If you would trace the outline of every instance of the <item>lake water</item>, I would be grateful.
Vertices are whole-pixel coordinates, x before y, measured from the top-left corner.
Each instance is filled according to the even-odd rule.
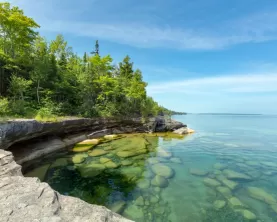
[[[233,115],[188,115],[174,117],[174,119],[184,122],[191,128],[195,129],[196,133],[182,138],[160,135],[130,135],[124,138],[101,144],[86,152],[80,153],[67,152],[57,153],[48,157],[43,160],[35,161],[26,169],[26,176],[37,176],[62,194],[78,197],[92,204],[104,205],[128,218],[138,221],[195,222],[222,222],[257,221],[272,222],[277,220],[277,116]],[[74,157],[75,164],[71,161]]]

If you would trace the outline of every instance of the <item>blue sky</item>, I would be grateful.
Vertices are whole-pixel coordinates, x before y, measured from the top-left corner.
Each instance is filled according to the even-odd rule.
[[[132,58],[136,67],[142,70],[144,78],[149,84],[147,90],[149,94],[162,105],[174,110],[198,113],[203,112],[261,113],[268,114],[277,114],[277,0],[235,0],[231,1],[215,0],[117,0],[22,0],[11,0],[10,2],[23,8],[26,14],[32,17],[41,25],[40,32],[49,39],[53,38],[57,34],[63,34],[75,51],[80,54],[93,48],[95,40],[99,39],[101,55],[111,54],[117,64],[127,54]]]

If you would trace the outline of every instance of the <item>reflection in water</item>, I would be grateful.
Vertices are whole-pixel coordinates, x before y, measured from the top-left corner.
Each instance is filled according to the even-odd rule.
[[[277,169],[276,148],[272,138],[267,138],[272,143],[267,143],[262,140],[257,140],[254,135],[246,135],[238,137],[238,132],[233,129],[219,133],[197,133],[184,138],[173,138],[159,134],[158,136],[146,134],[136,135],[127,135],[123,138],[98,145],[91,150],[79,153],[60,153],[39,162],[35,162],[27,168],[26,176],[38,176],[42,180],[49,183],[53,188],[63,194],[78,197],[90,203],[104,205],[113,211],[136,221],[155,221],[190,222],[261,221],[272,222],[277,220]]]

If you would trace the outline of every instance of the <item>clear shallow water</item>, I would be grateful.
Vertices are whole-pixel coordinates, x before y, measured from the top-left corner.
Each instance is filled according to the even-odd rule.
[[[37,162],[33,162],[26,170],[26,176],[38,176],[62,194],[78,197],[90,203],[103,205],[135,221],[212,222],[217,221],[261,221],[270,222],[277,221],[277,117],[271,116],[235,116],[201,115],[186,115],[173,118],[186,123],[197,132],[182,139],[177,139],[166,137],[150,137],[146,135],[134,136],[99,145],[92,150],[104,150],[100,156],[90,156],[89,152],[84,152],[84,162],[77,164],[72,164],[72,157],[77,154],[69,152],[57,153]],[[135,154],[130,154],[130,150],[137,150]],[[139,144],[135,148],[133,144]],[[122,157],[130,155],[133,157]],[[107,162],[106,158],[112,160]]]

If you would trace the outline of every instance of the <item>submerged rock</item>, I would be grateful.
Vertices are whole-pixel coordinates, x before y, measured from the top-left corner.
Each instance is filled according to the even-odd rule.
[[[178,129],[174,131],[173,132],[173,133],[180,134],[180,135],[194,133],[195,131],[194,130],[187,127],[183,127]]]
[[[142,180],[138,181],[138,182],[137,186],[141,189],[148,189],[150,186],[150,181],[148,180]]]
[[[222,170],[226,168],[228,166],[226,165],[221,163],[217,163],[213,165],[214,168],[218,170]]]
[[[104,155],[108,152],[107,151],[100,149],[96,149],[92,150],[90,153],[89,151],[89,156],[95,157]]]
[[[52,168],[57,167],[61,167],[69,165],[68,164],[68,159],[66,158],[58,158],[60,159],[56,159],[55,162],[52,163],[50,167]]]
[[[100,143],[100,139],[92,139],[88,140],[85,140],[75,145],[75,147],[71,150],[74,152],[82,152],[87,151],[94,147],[96,145]]]
[[[155,196],[151,196],[150,198],[150,202],[155,204],[156,203],[160,202],[159,201],[159,198]]]
[[[130,205],[124,210],[123,215],[124,217],[135,220],[135,221],[139,220],[139,221],[143,219],[144,215],[143,210],[137,206],[135,205]]]
[[[48,169],[49,169],[50,165],[51,164],[45,164],[30,171],[25,174],[26,177],[37,177],[41,180],[39,181],[44,181],[44,179]]]
[[[161,176],[157,175],[151,180],[151,184],[154,186],[161,187],[159,188],[164,188],[168,186],[168,180],[165,178]]]
[[[121,200],[122,201],[118,201],[112,204],[109,208],[111,211],[116,213],[121,214],[124,209],[124,208],[126,204],[126,202]]]
[[[153,178],[154,175],[153,174],[150,170],[146,170],[148,171],[144,171],[142,177],[145,178]]]
[[[172,153],[160,148],[158,151],[157,155],[164,158],[168,158],[172,157]]]
[[[125,151],[120,151],[116,153],[116,155],[122,158],[124,158],[136,156],[142,154],[146,154],[148,152],[147,149],[141,149],[141,150]]]
[[[104,164],[106,168],[110,169],[114,169],[120,167],[120,164],[115,163],[111,161],[107,162]]]
[[[242,210],[242,214],[245,219],[250,220],[256,220],[257,218],[255,214],[248,210]]]
[[[132,161],[127,159],[128,160],[124,160],[120,163],[124,166],[129,166],[133,164],[133,162]]]
[[[244,206],[242,202],[237,198],[235,197],[231,197],[229,200],[230,205],[234,208],[240,208]]]
[[[222,185],[220,183],[220,182],[217,181],[217,180],[209,178],[205,178],[204,180],[204,184],[208,186],[215,187]]]
[[[155,157],[151,157],[153,158],[148,158],[147,161],[149,164],[156,164],[160,162],[159,159],[160,158]]]
[[[174,176],[174,170],[167,166],[163,164],[159,163],[157,164],[155,164],[151,166],[152,171],[157,175],[162,176],[166,178],[170,178]]]
[[[222,194],[225,198],[230,198],[232,195],[232,193],[230,189],[226,187],[222,186],[220,186],[216,188],[218,192]]]
[[[120,171],[124,178],[125,176],[128,180],[133,178],[136,177],[136,178],[141,176],[142,172],[142,169],[139,167],[125,167],[120,170]]]
[[[213,204],[214,208],[217,210],[219,210],[225,207],[226,203],[224,200],[216,200]]]
[[[75,164],[79,164],[85,161],[85,159],[88,155],[84,153],[80,153],[82,154],[77,154],[72,157],[72,162]]]
[[[194,168],[190,168],[189,170],[190,174],[197,176],[204,176],[208,175],[208,172],[206,171]]]
[[[135,204],[139,206],[144,206],[144,200],[142,196],[138,197],[135,201]]]
[[[99,161],[101,164],[104,164],[113,160],[110,159],[105,157],[101,157]]]
[[[236,188],[238,185],[238,183],[237,182],[226,179],[221,180],[221,182],[226,186],[232,190]]]
[[[277,202],[275,198],[270,194],[263,190],[263,189],[255,187],[248,187],[247,189],[249,196],[253,198],[264,202],[271,205],[277,204]]]
[[[251,177],[250,177],[245,174],[237,172],[232,170],[227,170],[227,169],[223,171],[223,173],[228,179],[235,180],[251,180]]]
[[[171,162],[181,164],[182,162],[180,158],[178,158],[174,157],[176,158],[171,158],[170,160]]]
[[[105,166],[102,164],[91,163],[89,164],[82,164],[79,166],[77,168],[80,173],[82,177],[86,178],[89,177],[93,177],[99,175],[104,169],[105,171]]]
[[[272,167],[277,168],[277,163],[264,161],[262,162],[261,163],[261,164],[268,167]]]
[[[120,138],[120,136],[115,134],[111,135],[106,135],[105,134],[104,139],[111,140],[115,139]]]

